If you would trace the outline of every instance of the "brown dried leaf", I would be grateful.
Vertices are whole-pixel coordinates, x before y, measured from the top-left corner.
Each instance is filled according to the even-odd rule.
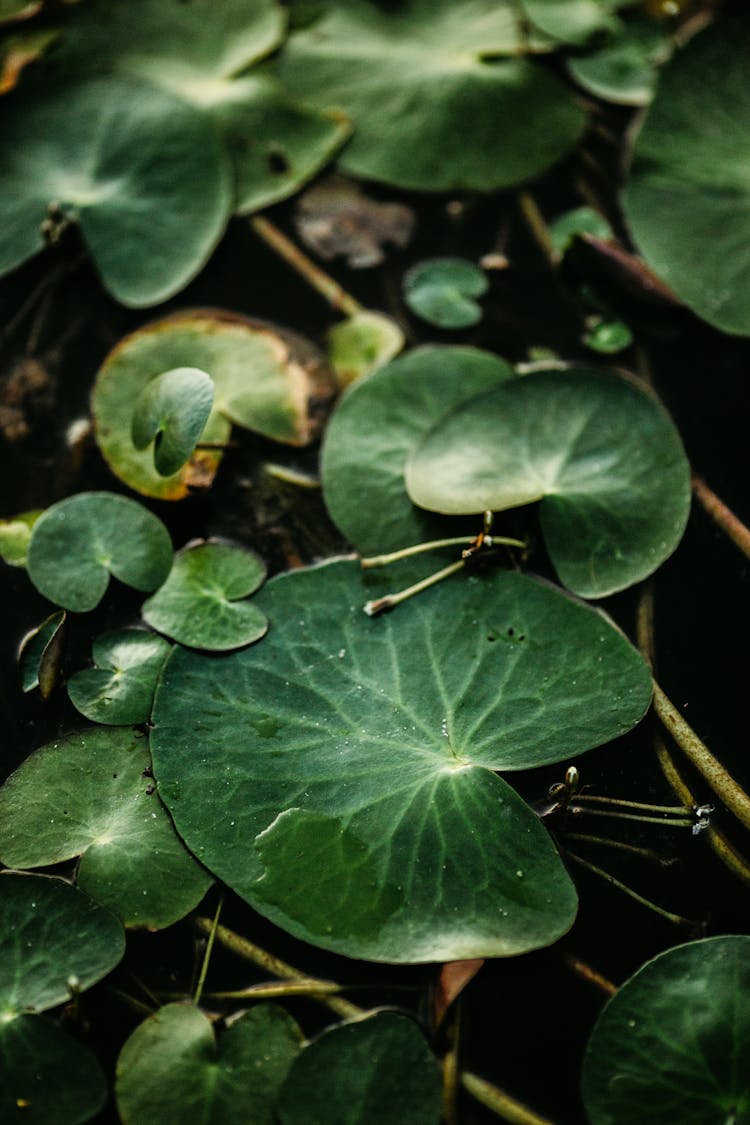
[[[382,203],[366,195],[358,185],[342,176],[334,174],[307,190],[299,199],[295,221],[297,232],[307,247],[325,260],[343,255],[351,268],[364,268],[379,265],[385,258],[385,245],[389,243],[399,248],[406,246],[412,237],[415,223],[415,215],[411,208],[399,203]]]
[[[444,963],[442,967],[435,990],[434,999],[434,1012],[435,1026],[439,1027],[451,1005],[484,965],[485,959],[472,959]]]

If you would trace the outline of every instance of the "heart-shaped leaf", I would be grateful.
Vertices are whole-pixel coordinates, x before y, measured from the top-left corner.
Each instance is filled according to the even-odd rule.
[[[89,1049],[64,1032],[57,1024],[46,1018],[29,1014],[21,1014],[7,1022],[0,1019],[0,1073],[4,1077],[0,1087],[0,1119],[7,1125],[20,1125],[31,1120],[40,1125],[78,1125],[91,1119],[103,1106],[107,1097],[107,1081],[97,1059]]]
[[[264,635],[268,627],[267,617],[254,605],[243,600],[263,583],[266,573],[265,563],[254,553],[233,545],[209,542],[190,547],[178,553],[167,581],[142,607],[143,618],[154,628],[185,646],[215,651],[224,651],[253,643]]]
[[[672,48],[672,43],[663,23],[650,19],[636,19],[619,22],[603,45],[591,53],[571,58],[566,62],[569,72],[582,87],[597,97],[619,104],[640,106],[648,104],[652,99],[658,76],[657,67],[669,58]]]
[[[564,43],[577,44],[585,43],[593,34],[615,27],[617,22],[614,12],[618,7],[627,4],[630,0],[596,0],[521,0],[521,4],[528,19],[537,29],[553,39]]]
[[[182,367],[165,372],[148,383],[137,400],[131,426],[131,436],[134,447],[140,451],[154,442],[154,462],[157,472],[163,476],[170,476],[177,472],[190,457],[210,415],[214,394],[213,381],[207,373],[195,368]]]
[[[597,211],[590,207],[584,206],[567,212],[559,216],[549,227],[549,233],[552,244],[556,252],[562,257],[578,236],[591,235],[601,239],[612,238],[612,230],[607,220]]]
[[[170,94],[122,76],[112,75],[87,81],[52,83],[40,79],[4,100],[0,171],[0,271],[7,272],[44,247],[41,225],[47,217],[56,229],[64,222],[77,221],[105,286],[124,304],[140,307],[164,300],[182,288],[203,266],[223,233],[232,205],[231,168],[212,127],[197,110]]]
[[[507,362],[489,353],[474,348],[429,346],[415,349],[356,383],[341,399],[325,432],[321,468],[325,501],[332,518],[346,537],[363,553],[393,550],[418,542],[438,538],[446,523],[414,506],[406,492],[403,475],[408,457],[434,423],[458,404],[494,387],[514,374]]]
[[[28,547],[33,526],[41,514],[41,510],[32,510],[13,517],[0,520],[0,557],[11,566],[25,566]]]
[[[704,1125],[708,1122],[747,1122],[750,1118],[750,1008],[745,1001],[750,989],[750,936],[718,936],[669,949],[644,965],[608,1002],[594,1028],[584,1058],[582,1084],[583,1096],[591,1125],[660,1125],[669,1120],[685,1125]]]
[[[21,675],[22,689],[26,693],[32,691],[39,687],[41,698],[45,700],[51,696],[61,677],[61,664],[64,648],[64,639],[66,616],[64,609],[53,613],[22,639],[19,648],[19,662]]]
[[[46,598],[74,612],[83,612],[93,609],[103,597],[109,583],[110,574],[135,589],[149,592],[164,583],[172,564],[172,546],[168,532],[159,519],[137,502],[123,496],[107,492],[83,492],[58,502],[47,509],[34,526],[28,554],[27,567],[32,582]]]
[[[400,1121],[415,1125],[437,1125],[441,1118],[441,1079],[439,1067],[415,1022],[406,1016],[391,1012],[380,1012],[365,1019],[342,1024],[325,1031],[304,1049],[293,1063],[280,1095],[277,1111],[281,1125],[379,1125]]]
[[[121,924],[113,915],[82,892],[61,879],[35,875],[4,873],[0,875],[0,1025],[26,1012],[42,1012],[70,1000],[71,990],[84,991],[108,974],[121,959],[125,948],[125,935]]]
[[[47,866],[81,855],[76,879],[80,888],[118,915],[126,925],[162,928],[181,918],[200,901],[212,880],[187,852],[180,841],[150,779],[150,759],[146,737],[130,730],[95,729],[54,742],[34,752],[0,788],[0,856],[5,864],[20,868]]]
[[[354,175],[420,191],[493,190],[531,178],[555,162],[574,146],[585,123],[584,113],[550,72],[525,59],[496,57],[522,53],[536,46],[515,4],[476,0],[458,5],[451,0],[410,0],[387,10],[369,0],[327,0],[316,6],[317,17],[291,35],[279,59],[280,76],[292,95],[321,109],[338,107],[352,119],[356,130],[340,159],[341,168]]]
[[[422,262],[412,268],[405,274],[403,283],[405,300],[410,310],[430,324],[440,328],[457,329],[472,326],[480,321],[483,312],[475,299],[485,294],[488,288],[488,280],[482,269],[468,260],[457,258],[441,258]]]
[[[169,1004],[138,1026],[124,1045],[117,1063],[116,1098],[123,1125],[181,1125],[191,1117],[206,1125],[274,1125],[273,1103],[290,1067],[300,1048],[301,1034],[294,1020],[281,1008],[262,1004],[243,1014],[221,1033],[218,1042],[210,1020],[199,1009],[187,1004]]]
[[[512,954],[551,943],[569,927],[575,910],[575,893],[548,836],[536,816],[495,769],[518,769],[558,761],[622,734],[639,720],[650,701],[651,677],[638,654],[602,616],[550,587],[514,573],[496,573],[437,586],[383,618],[367,619],[361,607],[368,594],[384,592],[382,575],[364,584],[356,562],[337,561],[274,578],[256,598],[274,624],[263,644],[220,659],[175,649],[165,666],[154,706],[152,745],[158,786],[182,836],[203,862],[256,908],[298,937],[351,956],[398,962],[437,961]]]
[[[334,326],[328,333],[328,355],[340,386],[345,387],[370,372],[384,365],[403,349],[405,341],[403,333],[395,320],[380,313],[364,309]]]
[[[624,199],[626,217],[634,239],[648,263],[678,297],[706,321],[727,333],[750,335],[750,247],[743,234],[750,220],[750,185],[746,174],[750,150],[747,123],[750,112],[750,72],[747,66],[750,21],[744,20],[722,20],[690,40],[663,68],[657,92],[636,142],[634,158]]]
[[[656,399],[627,379],[586,369],[533,373],[465,403],[435,425],[410,458],[406,468],[406,487],[413,501],[430,510],[451,514],[501,510],[541,500],[540,518],[547,548],[560,578],[567,587],[584,597],[602,597],[649,576],[674,550],[682,536],[690,507],[690,471],[680,440],[669,416]]]
[[[163,638],[139,629],[128,629],[102,635],[93,642],[93,656],[95,667],[78,672],[69,679],[67,687],[70,698],[77,710],[93,722],[114,725],[128,725],[146,722],[150,716],[154,692],[161,668],[171,647]]]

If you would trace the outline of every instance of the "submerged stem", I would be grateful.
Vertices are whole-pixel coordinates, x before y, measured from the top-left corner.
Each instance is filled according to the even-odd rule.
[[[693,492],[703,508],[721,530],[730,537],[737,547],[744,553],[746,557],[750,558],[750,530],[723,501],[719,498],[699,476],[694,475],[692,479]]]
[[[555,247],[546,222],[533,196],[528,191],[521,191],[518,195],[519,206],[532,237],[552,268],[556,269],[560,262],[561,256]]]
[[[649,817],[638,814],[625,813],[601,809],[582,807],[571,802],[568,806],[568,810],[572,813],[580,815],[580,814],[632,821],[653,825],[658,825],[670,827],[692,828],[695,822],[691,813],[689,819],[685,817],[679,818]]]
[[[257,235],[285,261],[317,292],[337,311],[346,317],[351,317],[363,311],[363,306],[338,283],[320,268],[268,219],[256,214],[249,219],[250,224]]]
[[[215,939],[220,916],[223,905],[224,899],[222,894],[219,899],[213,920],[208,934],[206,946],[199,976],[193,998],[193,1003],[196,1007],[199,1005],[205,982]]]
[[[581,833],[569,833],[565,832],[565,839],[591,843],[627,852],[648,860],[652,862],[656,862],[663,866],[669,866],[675,860],[666,859],[654,850],[637,846],[618,840]]]
[[[421,543],[386,554],[361,558],[361,565],[364,569],[388,565],[419,554],[452,546],[469,546],[476,543],[476,536],[458,536]],[[485,536],[483,542],[487,547],[496,546],[507,546],[523,549],[527,546],[525,542],[511,537]]]
[[[569,858],[603,879],[648,909],[654,912],[673,924],[680,926],[694,928],[697,922],[668,911],[640,894],[608,872],[568,850],[563,849]]]
[[[608,996],[614,995],[618,990],[616,985],[596,970],[580,959],[571,954],[563,954],[563,959],[567,965],[583,979],[593,984]]]
[[[253,985],[244,989],[213,992],[207,995],[214,999],[252,999],[275,998],[293,996],[307,996],[318,997],[336,995],[343,991],[343,986],[335,982],[314,978],[300,978],[295,980],[278,981]]]
[[[584,793],[576,793],[574,802],[579,803],[585,802],[606,804],[621,807],[658,813],[692,815],[692,806],[664,806]]]
[[[398,592],[368,602],[364,607],[364,612],[369,616],[375,616],[390,609],[456,573],[465,566],[465,561],[461,559],[420,581]]]
[[[484,1079],[470,1072],[464,1071],[461,1076],[462,1085],[478,1102],[512,1125],[554,1125],[549,1119],[541,1116]]]

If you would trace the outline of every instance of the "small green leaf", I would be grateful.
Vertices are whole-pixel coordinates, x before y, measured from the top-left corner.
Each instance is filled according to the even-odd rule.
[[[280,1096],[277,1111],[281,1125],[391,1125],[397,1121],[412,1125],[437,1125],[441,1118],[441,1076],[437,1061],[430,1051],[420,1030],[411,1018],[392,1012],[380,1012],[361,1020],[345,1023],[325,1031],[303,1050],[292,1065]]]
[[[140,451],[154,442],[154,462],[158,473],[163,476],[169,476],[177,472],[190,457],[209,417],[213,403],[214,391],[213,381],[208,374],[196,368],[184,367],[165,372],[149,382],[137,400],[133,415],[131,434],[134,447]]]
[[[36,750],[0,788],[0,856],[4,864],[21,868],[48,866],[79,856],[77,879],[79,887],[120,917],[125,925],[162,929],[182,917],[200,901],[212,880],[183,847],[149,777],[151,764],[146,737],[128,729],[97,729],[70,736]]]
[[[563,255],[573,243],[576,237],[587,234],[604,239],[611,238],[613,233],[610,224],[599,212],[590,207],[584,206],[567,212],[561,215],[550,225],[549,232],[552,243],[558,254]]]
[[[482,311],[475,298],[483,296],[488,288],[488,280],[483,271],[472,262],[458,258],[441,258],[422,262],[408,270],[403,281],[405,301],[410,310],[430,324],[444,329],[458,329],[471,326],[481,321]]]
[[[28,554],[27,567],[32,582],[46,598],[74,612],[85,612],[94,608],[105,594],[111,575],[138,590],[149,592],[164,583],[172,563],[172,547],[168,532],[159,519],[137,502],[123,496],[107,492],[83,492],[61,501],[47,509],[34,526]]]
[[[397,323],[388,316],[369,310],[362,310],[333,327],[328,334],[328,352],[330,361],[340,385],[344,387],[385,364],[396,356],[403,349],[405,341],[403,333]]]
[[[657,68],[669,58],[673,45],[664,24],[652,19],[631,18],[619,22],[603,45],[590,53],[568,59],[567,66],[572,77],[586,90],[595,96],[614,103],[633,106],[646,106],[652,99],[658,76]]]
[[[150,716],[153,697],[160,670],[170,650],[170,645],[163,638],[139,629],[128,629],[103,635],[95,640],[93,646],[94,667],[74,674],[68,681],[68,693],[76,709],[92,722],[116,725],[128,725],[146,722]]]
[[[259,1004],[233,1021],[217,1038],[211,1022],[203,1012],[191,1005],[174,1003],[164,1007],[137,1027],[124,1045],[118,1059],[115,1090],[118,1109],[124,1125],[183,1125],[187,1120],[196,1119],[204,1125],[274,1125],[273,1103],[299,1048],[302,1036],[294,1020],[280,1007]]]
[[[616,993],[603,1010],[593,1030],[584,1058],[582,1081],[583,1098],[591,1125],[663,1125],[668,1121],[688,1125],[705,1125],[709,1122],[742,1124],[750,1120],[750,1008],[746,1001],[750,988],[750,937],[729,935],[693,942],[666,951],[645,964]]]
[[[41,514],[43,510],[33,510],[9,518],[0,520],[0,557],[11,566],[22,567],[26,565],[28,546],[34,524]]]
[[[243,600],[263,583],[266,574],[265,563],[254,553],[233,545],[207,542],[186,549],[176,555],[172,569],[166,582],[142,607],[143,618],[155,629],[183,645],[214,651],[224,651],[250,644],[260,639],[267,632],[268,620],[259,609]]]
[[[60,680],[66,615],[64,609],[54,612],[37,627],[31,630],[21,641],[18,655],[23,693],[27,693],[39,687],[41,698],[45,700],[49,698]]]
[[[594,317],[584,337],[584,342],[589,349],[601,354],[615,354],[631,346],[633,342],[633,336],[628,326],[622,321],[604,319],[600,317]]]

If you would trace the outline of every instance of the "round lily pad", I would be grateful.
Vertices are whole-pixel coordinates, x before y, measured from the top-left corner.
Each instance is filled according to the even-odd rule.
[[[509,363],[489,353],[469,347],[426,346],[413,350],[354,384],[341,399],[327,428],[323,443],[321,469],[324,496],[330,515],[345,536],[364,554],[393,550],[438,537],[444,529],[444,522],[416,507],[408,497],[402,477],[408,456],[435,422],[454,407],[484,391],[488,391],[514,375]],[[478,530],[469,524],[467,533]]]
[[[379,619],[364,616],[363,601],[387,589],[382,574],[364,581],[357,562],[340,560],[276,577],[256,598],[274,624],[263,644],[217,659],[176,648],[167,662],[156,696],[151,747],[160,791],[186,843],[205,864],[262,913],[298,937],[346,955],[381,961],[420,962],[515,954],[551,943],[570,927],[577,905],[573,887],[540,820],[496,772],[560,761],[623,733],[640,719],[649,703],[652,682],[644,663],[622,635],[593,610],[528,577],[500,572],[444,583]],[[412,579],[419,569],[405,564],[400,576]]]
[[[442,258],[422,262],[408,270],[403,281],[405,301],[411,311],[430,324],[444,329],[457,329],[472,326],[480,321],[483,312],[475,299],[485,294],[489,283],[483,270],[468,260],[457,258]]]
[[[0,856],[3,863],[20,868],[47,866],[81,855],[77,875],[78,886],[121,918],[125,925],[162,929],[185,915],[201,900],[212,880],[184,848],[150,780],[150,760],[147,739],[136,731],[99,728],[67,737],[36,750],[0,788]]]
[[[591,370],[542,371],[508,383],[461,406],[436,424],[413,453],[406,467],[406,487],[414,502],[432,511],[459,514],[511,508],[541,500],[540,518],[547,549],[563,584],[583,597],[601,597],[646,578],[673,552],[682,537],[690,506],[690,470],[680,439],[669,416],[657,400],[630,380]]]
[[[711,324],[728,333],[750,335],[750,245],[744,235],[750,220],[750,184],[746,173],[750,154],[750,72],[747,66],[750,20],[721,20],[689,41],[663,68],[655,97],[636,142],[634,159],[624,199],[625,215],[634,239],[648,264],[683,302]]]
[[[187,548],[176,555],[169,577],[162,587],[142,606],[143,617],[153,628],[186,646],[215,651],[224,651],[250,644],[260,639],[268,629],[268,620],[256,606],[243,600],[263,583],[266,573],[265,564],[255,553],[234,545],[208,542]]]
[[[438,1065],[415,1022],[406,1016],[391,1012],[380,1012],[368,1018],[339,1025],[324,1032],[305,1048],[293,1063],[281,1093],[277,1109],[280,1125],[386,1125],[399,1121],[415,1125],[437,1125],[441,1118],[441,1077]]]
[[[392,318],[371,310],[363,309],[333,327],[328,334],[328,355],[340,386],[344,387],[394,358],[404,347],[405,340],[402,330]]]
[[[7,1125],[21,1125],[32,1120],[40,1125],[79,1125],[90,1120],[103,1106],[107,1097],[107,1081],[98,1061],[90,1050],[67,1034],[54,1021],[35,1015],[21,1014],[7,1022],[0,1021],[0,1073],[4,1077],[0,1087],[0,1119]]]
[[[351,174],[418,191],[495,190],[537,175],[574,147],[584,127],[586,115],[552,74],[526,59],[496,57],[519,54],[535,46],[515,5],[488,0],[457,4],[450,0],[413,0],[385,9],[369,0],[329,0],[317,6],[318,17],[290,36],[279,60],[280,77],[293,96],[320,108],[340,108],[351,118],[356,129],[342,154],[339,165]]]
[[[137,400],[131,426],[132,442],[136,449],[145,449],[153,442],[154,465],[161,476],[170,476],[177,472],[190,457],[209,417],[213,403],[213,381],[207,373],[195,368],[182,367],[165,372],[148,383]]]
[[[211,484],[221,458],[221,446],[228,441],[232,422],[272,439],[296,446],[307,444],[319,434],[321,406],[335,393],[335,378],[320,354],[304,338],[230,313],[196,309],[156,321],[125,337],[108,356],[98,374],[92,397],[96,440],[112,471],[132,488],[148,496],[163,499],[180,499]],[[164,478],[155,469],[151,451],[140,451],[133,445],[131,427],[133,405],[152,380],[166,371],[186,366],[199,368],[210,374],[214,384],[214,404],[199,444],[185,465],[172,475]]]
[[[159,519],[137,502],[123,496],[107,492],[83,492],[58,502],[47,509],[34,526],[28,552],[27,569],[32,582],[43,596],[71,611],[84,612],[93,609],[105,594],[111,575],[135,589],[150,593],[166,579],[172,564],[172,546],[168,532]]]
[[[66,614],[64,610],[59,610],[50,615],[37,627],[29,632],[22,640],[19,647],[19,661],[21,676],[22,689],[25,694],[38,688],[42,699],[46,700],[51,696],[60,679],[61,673],[61,663],[64,650],[64,641]]]
[[[232,1022],[217,1038],[209,1017],[192,1005],[175,1003],[164,1007],[137,1027],[123,1047],[117,1063],[116,1098],[123,1125],[181,1125],[193,1117],[205,1125],[274,1125],[273,1103],[290,1067],[299,1050],[302,1036],[295,1022],[283,1009],[272,1005],[259,1005]]]
[[[583,1096],[591,1125],[660,1125],[669,1120],[685,1125],[705,1125],[710,1122],[744,1123],[750,1120],[750,1010],[745,1000],[750,989],[750,937],[729,935],[688,943],[656,956],[627,981],[606,1005],[592,1033],[584,1059],[582,1083]]]
[[[110,912],[62,879],[36,875],[5,873],[0,876],[0,1026],[27,1012],[42,1012],[70,1000],[71,989],[86,990],[110,972],[121,959],[125,948],[125,935],[121,924]]]
[[[152,305],[176,293],[202,268],[224,231],[232,204],[231,166],[214,132],[202,114],[173,95],[117,74],[85,81],[54,83],[39,81],[4,99],[0,173],[0,273],[9,271],[44,247],[40,224],[48,217],[54,226],[70,220],[78,223],[105,286],[124,304],[134,306]]]
[[[102,635],[93,642],[93,658],[95,667],[75,673],[68,681],[68,693],[73,704],[80,713],[93,722],[114,725],[142,724],[150,718],[153,696],[160,671],[171,646],[163,638],[140,629],[127,629]]]

